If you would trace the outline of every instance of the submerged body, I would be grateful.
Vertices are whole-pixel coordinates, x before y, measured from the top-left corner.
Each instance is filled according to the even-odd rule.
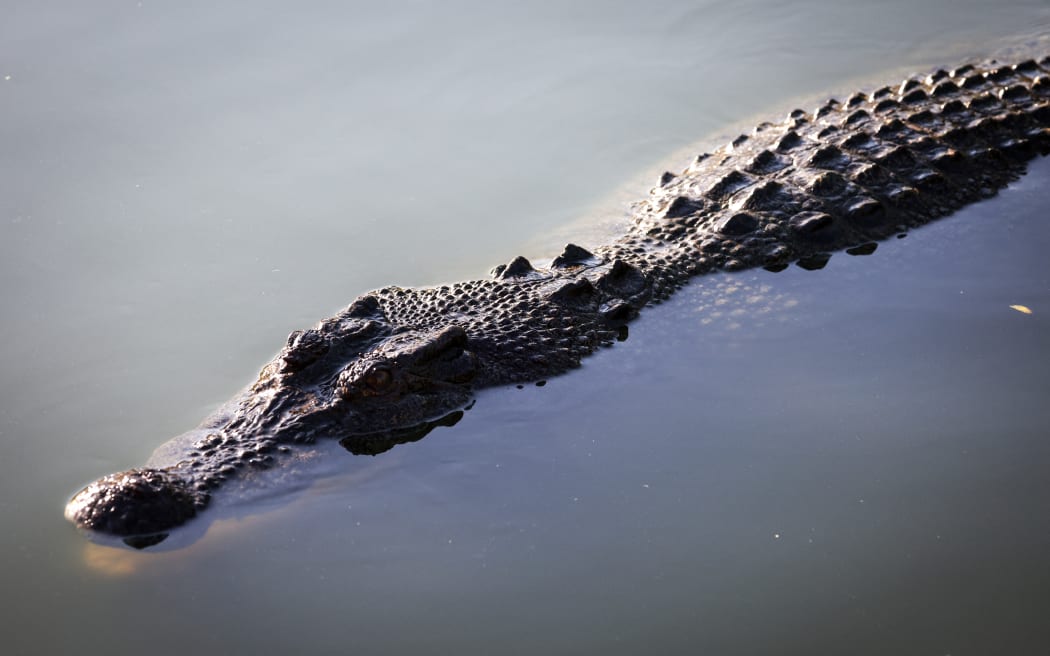
[[[366,295],[313,329],[293,333],[279,355],[264,367],[257,381],[202,425],[191,446],[169,452],[170,461],[102,478],[75,495],[65,513],[77,526],[121,536],[157,536],[195,516],[224,484],[251,471],[280,466],[298,444],[334,437],[355,453],[378,453],[400,442],[419,438],[435,424],[450,421],[480,387],[540,380],[567,371],[600,346],[612,343],[646,304],[663,299],[696,274],[761,266],[776,270],[793,262],[819,269],[832,251],[871,252],[876,241],[947,215],[965,205],[990,196],[1023,173],[1027,160],[1050,151],[1050,60],[969,66],[826,103],[810,114],[796,109],[784,122],[765,123],[712,154],[702,155],[680,174],[665,174],[648,199],[638,205],[631,229],[620,238],[591,252],[571,245],[546,268],[536,269],[522,257],[494,269],[492,278],[427,289],[386,288]]]

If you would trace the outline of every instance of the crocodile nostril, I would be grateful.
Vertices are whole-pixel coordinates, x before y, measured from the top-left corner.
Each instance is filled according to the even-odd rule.
[[[179,526],[196,515],[199,510],[206,506],[210,498],[207,493],[191,486],[189,482],[167,471],[158,469],[137,469],[106,476],[92,483],[76,494],[68,503],[65,510],[65,517],[81,528],[119,536],[131,536],[153,534]]]

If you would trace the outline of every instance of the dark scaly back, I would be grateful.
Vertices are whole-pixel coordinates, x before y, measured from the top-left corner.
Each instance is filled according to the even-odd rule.
[[[1050,149],[1050,60],[968,65],[824,103],[812,112],[795,110],[781,123],[763,123],[714,152],[702,154],[680,174],[667,173],[645,201],[638,204],[632,226],[624,236],[592,253],[572,245],[546,269],[535,269],[523,256],[494,269],[495,279],[421,290],[389,288],[376,293],[388,321],[415,329],[456,323],[462,325],[487,366],[475,386],[538,380],[570,369],[598,346],[611,343],[623,324],[651,300],[664,300],[691,277],[717,270],[735,271],[760,266],[776,271],[795,261],[807,268],[821,268],[833,251],[870,252],[877,241],[947,215],[965,205],[991,196],[1023,173],[1027,160]]]
[[[655,277],[654,297],[663,299],[688,277],[720,268],[731,271],[760,266],[778,270],[794,260],[813,269],[820,266],[832,251],[855,247],[870,251],[868,244],[950,214],[963,206],[990,196],[1022,174],[1029,159],[1050,149],[1050,76],[1050,57],[1006,66],[995,62],[939,71],[837,101],[832,98],[812,112],[794,110],[782,123],[764,123],[715,152],[704,154],[678,175],[668,173],[641,206],[630,233],[602,251],[603,256],[633,261]]]

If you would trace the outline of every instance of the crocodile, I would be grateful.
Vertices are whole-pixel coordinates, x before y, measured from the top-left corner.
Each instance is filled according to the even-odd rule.
[[[665,172],[647,198],[634,205],[628,230],[610,243],[590,250],[571,243],[546,266],[535,266],[522,256],[494,268],[489,278],[427,288],[388,287],[365,294],[314,328],[293,332],[278,355],[263,368],[257,380],[208,419],[156,464],[102,477],[71,498],[65,514],[78,527],[123,538],[134,546],[150,545],[206,508],[222,487],[294,459],[298,446],[333,437],[354,454],[375,454],[424,435],[435,426],[453,424],[480,388],[540,381],[578,367],[585,356],[626,336],[627,325],[648,305],[664,301],[690,279],[703,274],[760,267],[779,272],[793,262],[807,269],[821,269],[832,253],[871,254],[877,242],[948,215],[966,205],[991,197],[1025,172],[1028,160],[1050,153],[1050,57],[1007,64],[991,61],[972,63],[822,103],[812,111],[794,110],[783,120],[762,123],[713,152],[701,154],[679,173]]]

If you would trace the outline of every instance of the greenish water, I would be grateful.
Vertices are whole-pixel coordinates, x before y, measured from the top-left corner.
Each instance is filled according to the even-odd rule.
[[[0,568],[3,653],[331,653],[680,653],[1039,654],[1048,648],[1048,419],[1050,276],[1045,211],[1048,162],[1003,195],[860,258],[838,255],[820,272],[747,273],[698,281],[633,325],[631,338],[543,388],[487,390],[460,424],[377,458],[356,459],[327,444],[315,485],[218,508],[162,550],[140,553],[90,544],[61,517],[68,496],[99,475],[141,464],[165,440],[188,429],[251,380],[292,330],[309,326],[374,286],[431,284],[477,276],[518,254],[552,255],[565,239],[599,241],[663,169],[687,160],[685,145],[784,112],[798,102],[1015,46],[1049,32],[1046,2],[768,3],[312,4],[7,3],[0,16],[0,359]]]

